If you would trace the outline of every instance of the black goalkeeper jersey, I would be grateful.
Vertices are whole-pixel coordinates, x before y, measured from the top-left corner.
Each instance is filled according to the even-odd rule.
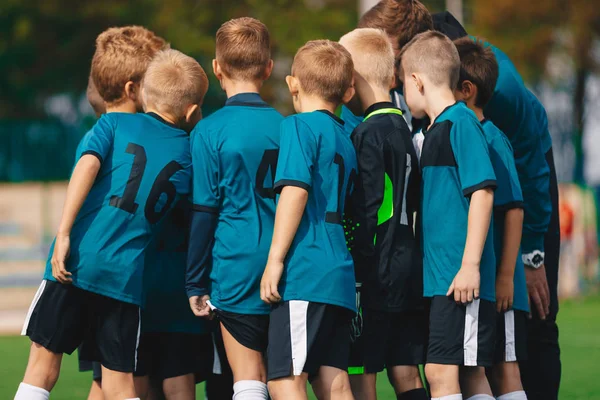
[[[359,173],[355,190],[351,198],[348,213],[350,228],[350,248],[354,259],[357,281],[362,284],[361,294],[363,307],[393,312],[420,309],[423,303],[423,287],[422,254],[419,241],[415,239],[413,217],[419,206],[421,179],[417,156],[412,143],[412,135],[400,110],[390,102],[381,102],[373,105],[366,110],[365,119],[353,132],[351,138],[356,150]]]

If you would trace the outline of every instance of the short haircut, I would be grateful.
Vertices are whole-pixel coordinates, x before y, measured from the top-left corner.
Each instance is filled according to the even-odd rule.
[[[150,31],[140,26],[127,26],[125,27],[110,28],[99,35],[96,40],[96,50],[92,61],[91,76],[98,92],[105,102],[113,105],[117,105],[124,101],[124,88],[127,82],[140,83],[150,62],[156,53],[161,50],[169,47],[168,43]]]
[[[433,22],[431,14],[425,6],[419,0],[382,0],[363,15],[359,21],[358,28],[375,28],[384,30],[391,37],[395,52],[399,52],[410,40],[418,34],[429,30],[433,30]]]
[[[401,72],[408,73],[418,72],[426,75],[433,84],[437,86],[441,86],[446,85],[453,90],[455,89],[459,78],[460,66],[460,60],[457,49],[453,42],[442,33],[434,31],[428,31],[415,36],[404,48],[400,55],[401,61]]]
[[[347,89],[352,85],[354,65],[350,53],[339,43],[328,40],[311,40],[298,50],[294,58],[291,72],[298,80],[300,85],[306,94],[313,95],[333,104],[341,104]]]
[[[248,17],[242,17],[225,22],[219,29],[216,34],[216,58],[226,76],[231,79],[236,80],[254,81],[264,79],[266,69],[271,59],[270,36],[268,29],[263,23],[256,19]]]
[[[368,82],[376,85],[382,88],[388,89],[394,77],[394,64],[395,60],[392,45],[387,35],[383,30],[371,28],[360,28],[352,31],[341,38],[340,43],[351,53],[354,66],[354,70]]]
[[[457,88],[460,89],[461,84],[467,80],[472,82],[477,88],[477,96],[475,100],[475,106],[482,108],[488,103],[492,96],[495,88],[499,73],[499,67],[495,56],[491,48],[479,40],[474,40],[468,37],[455,40],[454,43],[460,56],[461,66]]]
[[[144,101],[147,106],[151,106],[160,112],[167,113],[179,118],[185,115],[186,109],[189,105],[196,104],[201,105],[208,88],[208,79],[206,73],[196,60],[176,50],[170,49],[158,52],[148,67],[142,86]]]

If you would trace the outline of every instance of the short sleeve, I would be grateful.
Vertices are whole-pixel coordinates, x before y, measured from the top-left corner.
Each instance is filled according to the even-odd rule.
[[[490,150],[490,155],[497,180],[497,187],[494,198],[494,208],[501,209],[523,208],[524,206],[522,193],[516,169],[512,148],[507,138],[499,132],[493,140]]]
[[[202,126],[202,122],[200,122],[192,134],[191,145],[191,151],[193,171],[193,210],[217,213],[219,209],[220,202],[219,185],[219,171],[218,154],[216,149],[212,144],[209,136]]]
[[[106,159],[113,146],[115,129],[114,122],[109,115],[103,115],[83,138],[78,147],[79,158],[89,154],[98,158],[101,163]]]
[[[278,160],[275,183],[274,187],[276,192],[280,192],[284,186],[295,186],[308,190],[312,185],[312,173],[316,161],[317,147],[316,140],[312,131],[302,122],[298,118],[293,117],[284,119],[281,125],[280,132],[280,152]]]
[[[183,162],[180,164],[182,168],[174,174],[169,180],[175,185],[177,193],[184,195],[189,195],[192,190],[192,177],[193,175],[191,159],[189,152],[188,152],[185,157]]]
[[[487,143],[480,123],[472,118],[464,117],[453,123],[451,131],[450,138],[452,148],[458,168],[458,173],[463,194],[466,198],[476,191],[486,188],[496,189],[496,179],[490,157]]]

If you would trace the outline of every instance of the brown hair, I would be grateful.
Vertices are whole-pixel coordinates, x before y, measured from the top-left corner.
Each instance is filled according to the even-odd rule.
[[[270,43],[270,35],[268,29],[263,23],[256,19],[248,17],[244,17],[230,20],[224,23],[217,32],[216,37],[216,58],[227,77],[232,79],[257,81],[265,78],[265,71],[271,58]]]
[[[195,59],[173,49],[159,51],[148,67],[143,83],[143,95],[145,104],[150,105],[160,112],[167,113],[179,118],[185,115],[186,109],[189,105],[196,104],[201,105],[208,88],[208,79],[206,73]]]
[[[472,82],[477,88],[477,96],[475,100],[475,106],[482,108],[486,105],[491,98],[493,94],[499,72],[498,64],[495,56],[492,50],[489,46],[485,46],[483,42],[479,40],[474,40],[468,37],[455,40],[454,43],[460,57],[461,64],[459,78],[456,88],[460,89],[461,84],[467,80]]]
[[[420,72],[427,76],[432,83],[437,86],[447,85],[453,90],[455,89],[459,78],[460,66],[460,59],[456,47],[450,39],[440,32],[432,31],[427,31],[416,36],[404,47],[400,55],[401,59],[401,67],[402,73],[407,73]]]
[[[392,47],[388,37],[385,32],[379,29],[369,28],[360,28],[352,31],[345,35],[340,39],[340,43],[349,51],[352,56],[355,71],[368,82],[384,89],[389,89],[394,76],[394,55]]]
[[[415,35],[433,29],[433,22],[431,14],[425,6],[419,0],[382,0],[362,16],[358,24],[358,28],[375,28],[384,30],[392,39],[394,50],[397,54]]]
[[[291,73],[297,78],[302,89],[309,95],[315,95],[333,104],[340,104],[347,90],[352,84],[354,66],[350,53],[339,43],[328,40],[311,40],[299,49],[294,58]]]
[[[131,81],[135,83],[140,82],[151,60],[158,51],[169,47],[168,43],[150,31],[140,26],[125,26],[127,27],[110,28],[99,35],[96,40],[96,50],[92,61],[91,76],[98,92],[106,103],[117,105],[124,100],[124,88],[127,82]]]

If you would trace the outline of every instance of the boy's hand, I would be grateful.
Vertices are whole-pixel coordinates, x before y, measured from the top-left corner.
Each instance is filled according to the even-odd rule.
[[[52,272],[53,277],[61,284],[68,284],[72,283],[71,273],[67,271],[65,263],[70,253],[70,239],[69,235],[57,235],[51,260]]]
[[[205,295],[201,296],[193,296],[189,298],[190,307],[195,316],[209,319],[213,319],[213,314],[211,308],[206,302],[211,299],[209,295]]]
[[[471,302],[475,299],[479,299],[480,283],[480,274],[478,265],[473,265],[463,264],[452,282],[446,295],[449,296],[454,292],[454,298],[457,303],[462,303],[463,305]]]
[[[278,291],[278,285],[284,270],[284,266],[282,261],[275,261],[269,260],[265,269],[261,282],[261,299],[268,304],[272,304],[281,301],[281,297]]]
[[[549,288],[547,281],[545,268],[544,264],[536,269],[532,267],[526,266],[525,269],[527,288],[531,302],[536,308],[537,314],[541,320],[545,320],[549,312],[550,299]],[[531,319],[531,312],[530,317]]]
[[[512,277],[506,277],[499,275],[496,281],[496,300],[497,312],[505,312],[511,308],[513,304],[514,290],[514,282]]]

